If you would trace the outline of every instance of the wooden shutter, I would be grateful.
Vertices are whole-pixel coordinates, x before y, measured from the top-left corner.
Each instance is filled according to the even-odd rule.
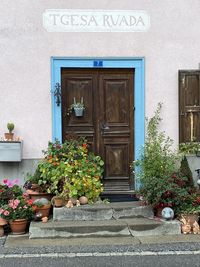
[[[179,70],[179,143],[185,142],[196,141],[200,142],[200,86],[200,70]]]

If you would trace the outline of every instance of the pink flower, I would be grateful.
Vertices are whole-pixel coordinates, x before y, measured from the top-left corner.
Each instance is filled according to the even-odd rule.
[[[8,182],[8,179],[4,179],[3,182],[6,186]]]
[[[20,202],[20,200],[16,199],[15,198],[14,203],[17,207]]]
[[[19,179],[14,179],[16,180],[13,180],[12,184],[14,185],[18,185],[19,183]]]
[[[29,195],[29,194],[25,192],[24,194],[23,192],[23,197],[24,199],[28,199]]]
[[[0,209],[0,214],[3,214],[4,212],[4,211],[1,207]]]
[[[9,187],[10,188],[14,186],[14,185],[19,183],[19,181],[20,180],[16,179],[12,181],[8,179],[4,179],[3,182],[3,183]]]
[[[18,206],[20,202],[18,199],[14,199],[16,200],[10,200],[8,206],[13,209],[16,209]]]
[[[10,214],[9,211],[5,210],[4,213],[5,216],[8,216]]]
[[[22,207],[25,209],[27,209],[27,206],[25,205]]]

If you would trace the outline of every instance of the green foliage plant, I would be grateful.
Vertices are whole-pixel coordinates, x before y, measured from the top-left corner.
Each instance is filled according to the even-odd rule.
[[[87,141],[81,138],[77,140],[67,140],[62,144],[58,141],[54,142],[56,143],[49,142],[47,151],[43,151],[45,156],[43,160],[39,162],[35,175],[29,177],[29,181],[36,182],[49,193],[60,195],[65,198],[69,198],[71,197],[78,198],[83,195],[87,197],[89,202],[93,202],[97,200],[100,194],[103,190],[101,179],[103,171],[104,162],[102,160],[100,156],[96,156],[93,152],[88,152],[88,146]]]
[[[172,146],[173,142],[164,132],[159,131],[159,125],[161,121],[160,113],[163,104],[159,103],[157,108],[153,117],[147,120],[147,128],[145,142],[144,146],[141,152],[141,158],[135,162],[133,162],[133,169],[138,165],[139,172],[139,176],[141,183],[141,187],[140,192],[149,204],[150,204],[154,207],[159,207],[170,206],[175,208],[180,205],[183,197],[188,194],[187,188],[185,188],[186,182],[188,178],[182,175],[178,170],[178,165],[177,163],[180,158],[177,152],[172,150]]]
[[[13,133],[12,132],[14,129],[14,124],[10,122],[11,123],[7,123],[7,128],[9,132],[9,133]]]
[[[200,143],[198,142],[187,142],[185,143],[180,143],[179,145],[179,149],[180,153],[182,153],[183,155],[192,154],[196,154],[199,150],[200,152]]]

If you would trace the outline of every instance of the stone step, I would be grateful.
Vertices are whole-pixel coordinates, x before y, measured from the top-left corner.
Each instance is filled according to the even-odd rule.
[[[125,236],[140,236],[163,235],[176,235],[181,233],[180,222],[176,221],[159,221],[154,219],[142,218],[134,218],[130,219],[107,220],[91,221],[55,221],[51,220],[46,223],[38,222],[31,222],[29,230],[29,239],[38,238],[60,238],[83,237],[102,237]]]
[[[53,211],[53,220],[56,221],[68,220],[71,221],[79,221],[81,220],[86,221],[86,220],[90,221],[95,220],[93,221],[104,220],[108,220],[124,218],[131,218],[140,217],[153,218],[153,212],[151,207],[149,206],[143,206],[141,202],[140,201],[136,201],[134,202],[120,202],[106,203],[108,204],[101,203],[90,205],[83,205],[78,207],[74,207],[70,209],[66,207],[58,208],[54,208]]]

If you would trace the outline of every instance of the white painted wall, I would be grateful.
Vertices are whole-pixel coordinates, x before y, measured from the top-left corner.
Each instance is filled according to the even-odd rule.
[[[163,1],[153,0],[75,0],[20,0],[16,1],[10,0],[0,0],[0,129],[0,137],[5,133],[7,121],[15,122],[15,135],[23,137],[24,143],[23,158],[37,158],[42,156],[41,150],[47,147],[47,143],[51,138],[52,123],[51,118],[50,73],[50,56],[83,57],[145,57],[145,90],[146,116],[152,115],[159,100],[164,103],[162,115],[163,119],[162,128],[178,143],[178,69],[197,69],[200,61],[200,18],[199,14],[200,0],[167,0]],[[149,13],[151,20],[151,26],[148,32],[144,33],[49,33],[42,27],[42,15],[45,9],[63,9],[108,9],[112,10],[119,9],[145,10]]]

